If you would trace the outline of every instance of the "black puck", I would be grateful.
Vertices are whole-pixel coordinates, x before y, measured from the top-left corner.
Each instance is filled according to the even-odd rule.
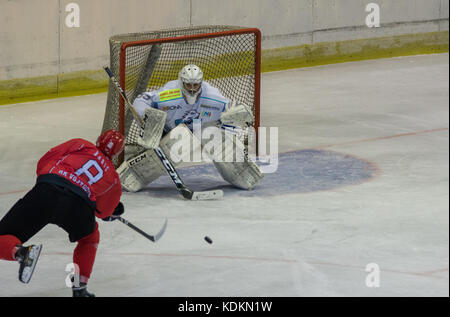
[[[207,236],[204,237],[204,238],[206,242],[209,242],[207,243],[212,244],[213,241],[211,240],[212,239]]]

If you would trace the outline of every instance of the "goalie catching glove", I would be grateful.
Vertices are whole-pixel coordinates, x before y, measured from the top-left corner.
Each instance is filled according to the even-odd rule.
[[[254,120],[254,116],[251,108],[243,103],[235,102],[237,101],[232,101],[227,110],[221,114],[220,122],[224,125],[229,125],[231,126],[245,128],[253,124]]]

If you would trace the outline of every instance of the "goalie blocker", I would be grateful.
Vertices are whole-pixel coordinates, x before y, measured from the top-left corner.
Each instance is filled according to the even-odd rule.
[[[166,119],[166,113],[163,111],[149,107],[145,109],[144,116],[142,120],[143,124],[140,135],[137,140],[137,144],[142,147],[146,149],[152,149],[157,148],[161,139]]]

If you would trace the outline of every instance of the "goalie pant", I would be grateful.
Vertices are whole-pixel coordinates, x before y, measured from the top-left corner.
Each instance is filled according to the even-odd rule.
[[[55,224],[68,233],[70,242],[78,242],[73,254],[73,262],[79,266],[80,282],[87,283],[92,271],[100,238],[96,217],[105,218],[111,215],[120,200],[122,191],[119,178],[111,161],[107,158],[90,142],[80,139],[74,139],[52,149],[43,156],[37,166],[37,181],[34,187],[21,199],[16,203],[0,221],[0,259],[14,261],[18,245],[25,243],[48,224]],[[90,165],[95,166],[97,174],[93,175],[93,169],[85,169]],[[91,184],[93,177],[97,180]]]

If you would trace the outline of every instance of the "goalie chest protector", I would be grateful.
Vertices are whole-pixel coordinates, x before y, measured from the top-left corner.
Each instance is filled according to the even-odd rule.
[[[193,119],[201,119],[202,123],[220,120],[221,112],[225,111],[228,100],[220,93],[218,89],[205,82],[202,83],[202,91],[196,103],[192,105],[187,104],[178,85],[178,81],[176,80],[167,83],[162,89],[155,91],[145,93],[138,96],[135,101],[134,106],[139,113],[144,112],[145,108],[149,106],[167,112],[165,127],[165,131],[169,131],[178,125],[184,123],[189,129],[193,130]]]

